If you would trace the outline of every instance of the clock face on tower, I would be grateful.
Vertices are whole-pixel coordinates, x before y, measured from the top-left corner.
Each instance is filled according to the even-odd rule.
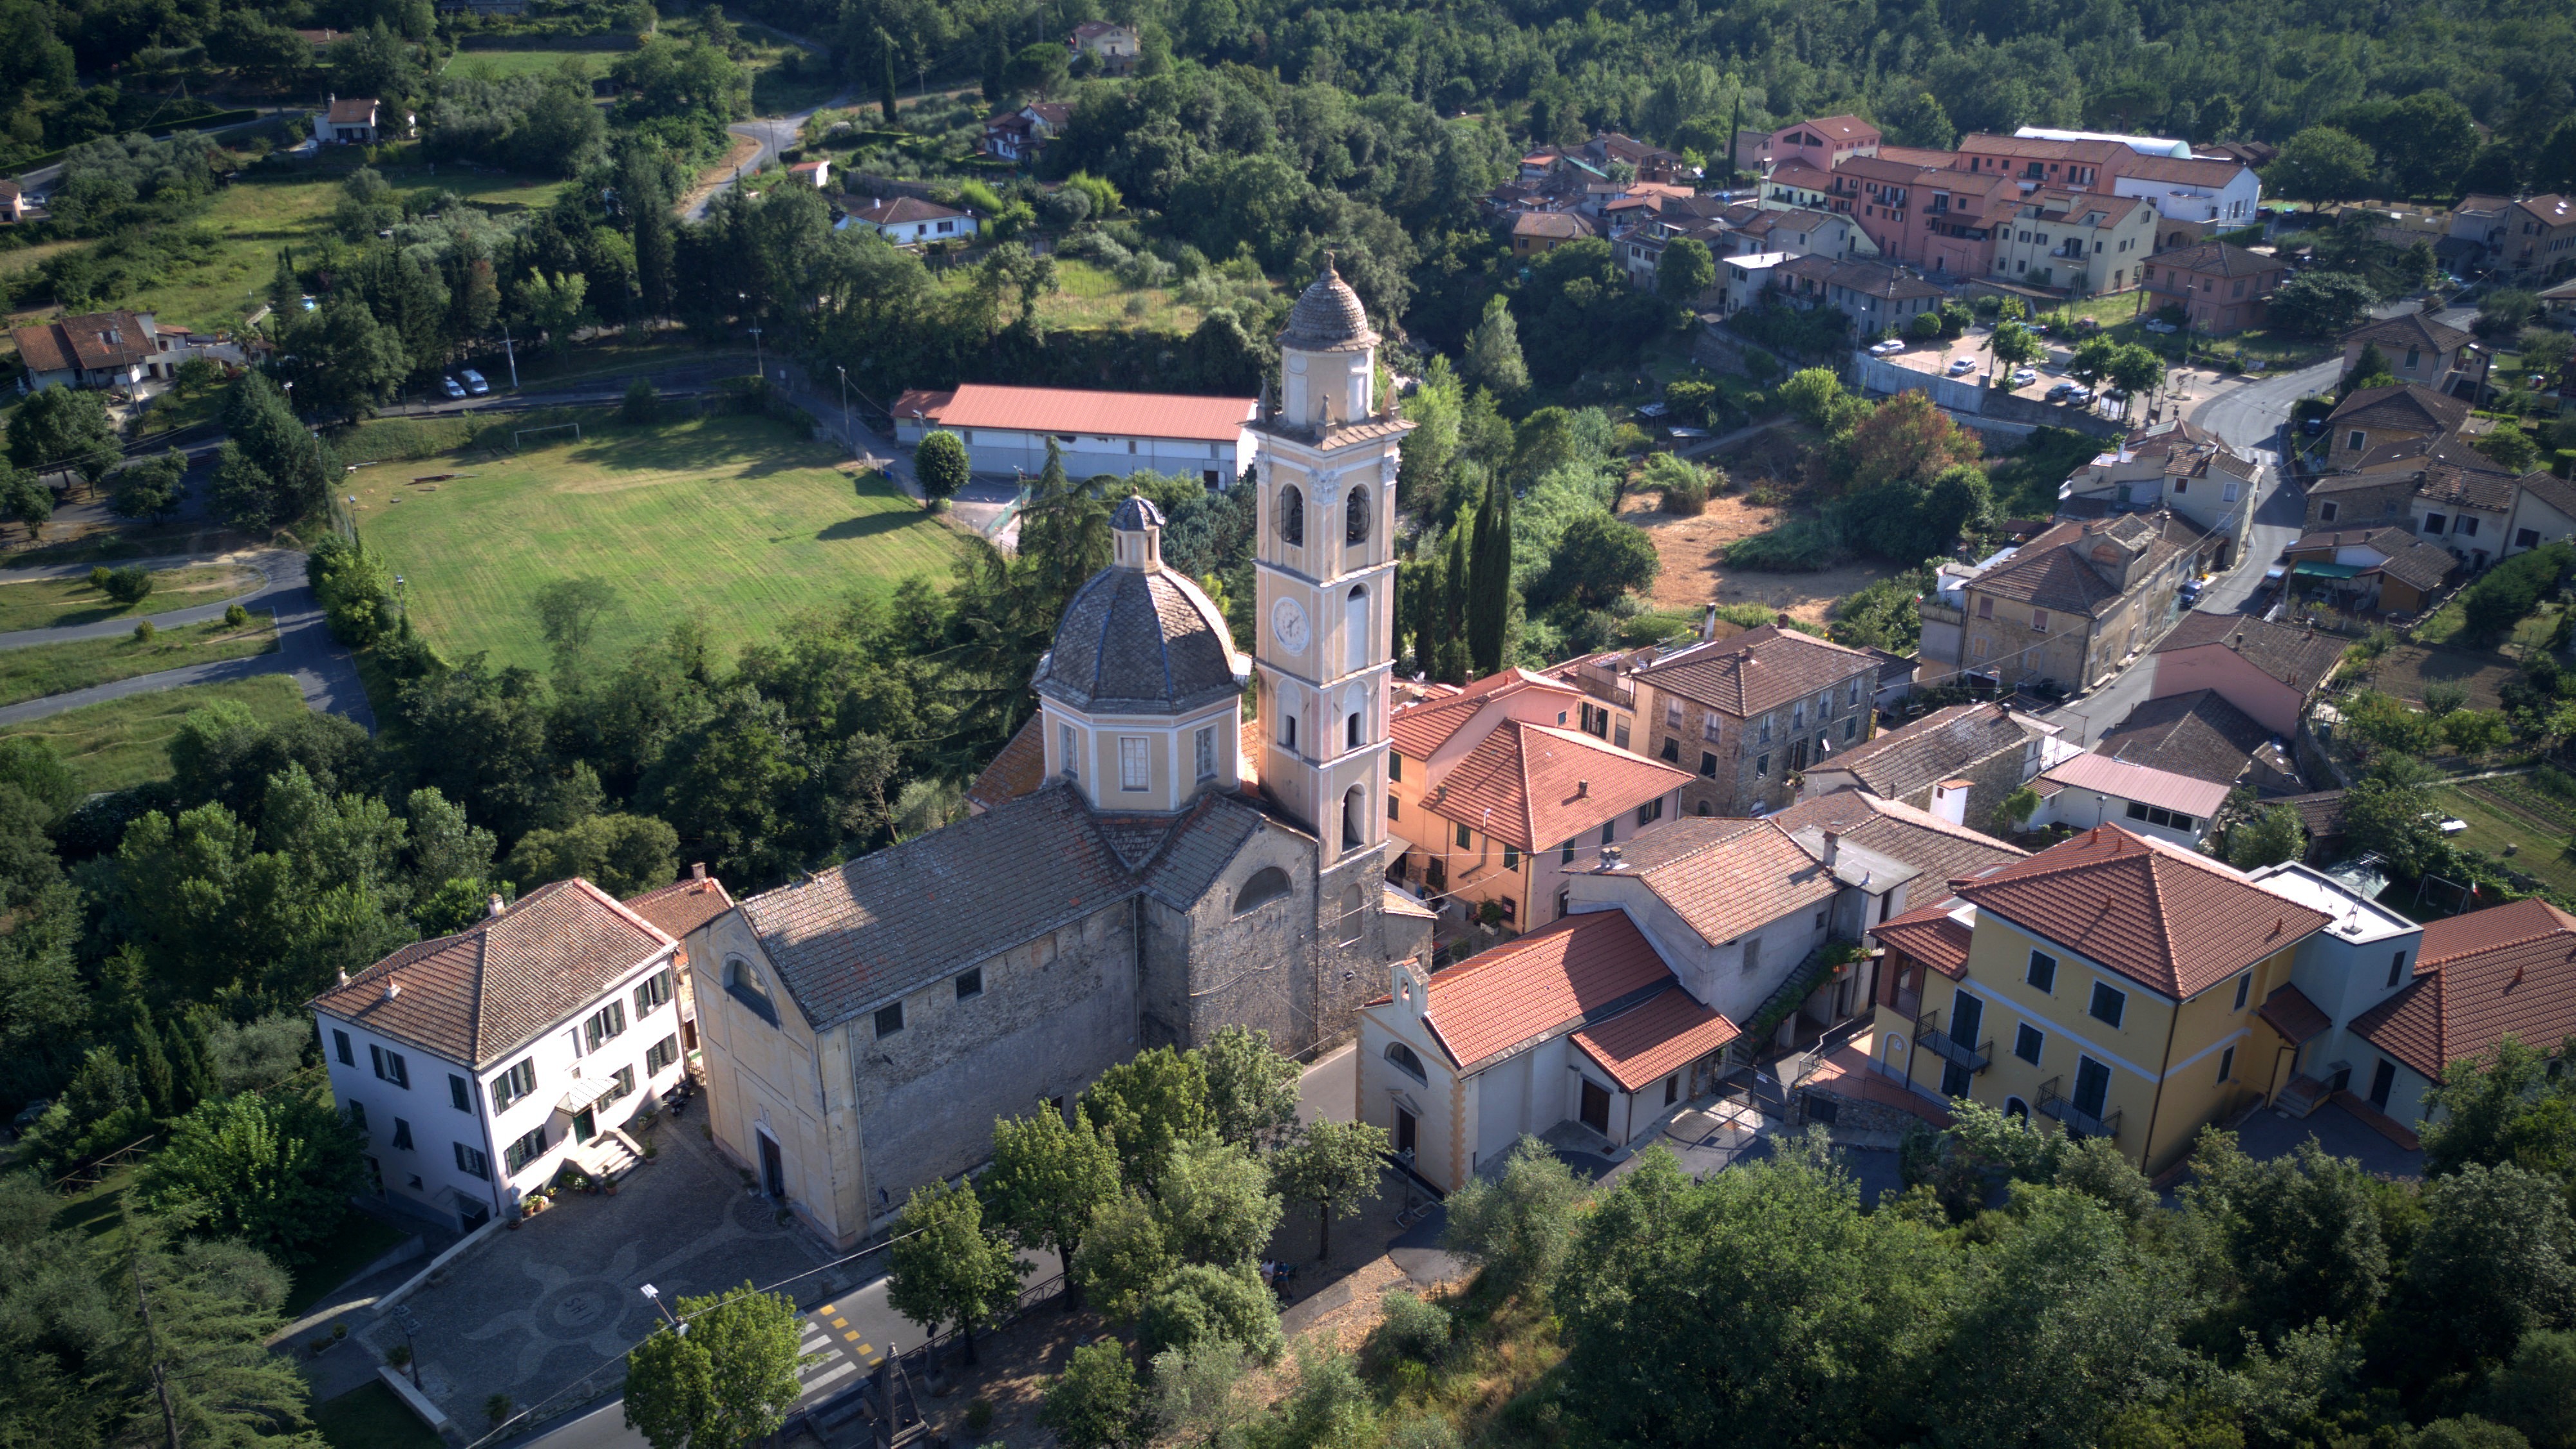
[[[1290,654],[1302,654],[1306,649],[1310,635],[1308,619],[1302,607],[1294,598],[1282,597],[1276,601],[1271,611],[1271,624],[1275,638]]]

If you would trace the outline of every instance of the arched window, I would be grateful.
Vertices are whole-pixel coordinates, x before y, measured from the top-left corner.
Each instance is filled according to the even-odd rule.
[[[2007,1119],[2015,1119],[2025,1122],[2029,1120],[2029,1107],[2020,1097],[2008,1097],[2003,1113]]]
[[[728,956],[725,961],[723,979],[730,995],[774,1026],[778,1020],[777,1010],[761,972],[754,964],[739,956]]]
[[[1295,485],[1282,487],[1277,498],[1276,526],[1281,541],[1287,545],[1302,547],[1304,540],[1304,521],[1305,506],[1302,493]]]
[[[1346,670],[1355,671],[1367,668],[1369,660],[1371,631],[1367,595],[1364,587],[1354,585],[1346,596],[1345,617]]]
[[[1354,487],[1349,493],[1346,506],[1346,524],[1345,541],[1349,546],[1365,543],[1369,537],[1372,513],[1368,490],[1363,487]]]
[[[1354,786],[1346,794],[1344,803],[1342,844],[1345,849],[1355,849],[1365,844],[1367,827],[1366,791],[1364,786]]]
[[[1289,896],[1292,890],[1290,878],[1283,869],[1274,866],[1263,868],[1252,875],[1237,893],[1232,913],[1239,916],[1270,902]]]
[[[1427,1073],[1419,1057],[1411,1048],[1400,1042],[1389,1042],[1384,1054],[1387,1061],[1398,1069],[1427,1085]]]

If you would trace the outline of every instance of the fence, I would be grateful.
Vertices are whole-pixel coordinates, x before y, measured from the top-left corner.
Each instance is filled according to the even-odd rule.
[[[49,1185],[58,1193],[83,1191],[96,1185],[131,1158],[156,1141],[159,1134],[156,1132],[74,1169]]]

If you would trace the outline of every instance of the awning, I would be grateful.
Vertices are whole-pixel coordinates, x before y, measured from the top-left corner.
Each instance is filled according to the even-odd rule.
[[[612,1076],[578,1079],[557,1105],[556,1110],[568,1114],[576,1114],[591,1107],[616,1089],[617,1083]]]
[[[2294,985],[2285,985],[2268,995],[2256,1015],[2295,1047],[2323,1034],[2331,1028],[2332,1020]]]
[[[2347,579],[2355,577],[2367,571],[2364,566],[2330,563],[2314,561],[2301,561],[2291,569],[2292,574],[2331,579]]]

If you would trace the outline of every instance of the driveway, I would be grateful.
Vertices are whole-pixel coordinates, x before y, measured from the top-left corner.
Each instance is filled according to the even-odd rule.
[[[260,549],[221,555],[193,555],[135,561],[153,569],[225,562],[253,569],[263,576],[260,587],[233,600],[150,616],[157,629],[219,618],[230,603],[275,615],[280,647],[273,653],[158,672],[0,708],[0,726],[20,724],[91,704],[185,686],[282,673],[294,678],[310,709],[343,715],[373,732],[377,724],[350,652],[331,637],[317,599],[305,579],[305,555],[284,549]],[[0,634],[0,650],[131,633],[135,620],[128,618],[60,628]],[[0,581],[87,575],[89,564],[0,571]]]

